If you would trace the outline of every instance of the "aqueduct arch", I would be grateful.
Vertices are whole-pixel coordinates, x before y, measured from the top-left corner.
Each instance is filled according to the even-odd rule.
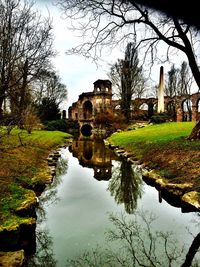
[[[184,99],[182,103],[183,119],[181,120],[186,121],[192,121],[192,101],[188,98],[186,99]]]
[[[83,127],[91,130],[94,126],[96,116],[100,114],[108,112],[113,114],[119,111],[118,107],[120,106],[120,100],[116,100],[112,99],[112,83],[108,80],[99,80],[93,82],[94,86],[93,92],[81,93],[83,94],[79,95],[78,101],[72,104],[68,111],[68,115],[69,119],[74,120],[78,122],[81,128]],[[171,115],[177,121],[183,121],[187,120],[198,121],[200,118],[200,92],[190,95],[170,97],[164,96],[164,107],[166,112]],[[137,98],[131,101],[131,112],[133,113],[138,110],[141,105],[146,104],[148,108],[146,112],[149,118],[156,112],[158,103],[158,99],[152,97],[150,98]],[[188,103],[188,107],[190,107],[190,110],[186,110],[187,104],[184,103]]]

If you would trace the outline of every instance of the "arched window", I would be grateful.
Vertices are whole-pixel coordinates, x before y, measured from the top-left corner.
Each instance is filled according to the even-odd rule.
[[[174,119],[175,119],[176,115],[176,107],[174,102],[172,101],[171,101],[167,104],[166,108],[167,112],[169,115],[170,116]]]
[[[91,102],[91,101],[88,100],[84,102],[83,107],[83,117],[85,120],[90,119],[91,119],[93,110],[93,106]]]

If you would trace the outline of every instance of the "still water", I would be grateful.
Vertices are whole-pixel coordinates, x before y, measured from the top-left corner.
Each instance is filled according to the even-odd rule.
[[[28,261],[28,266],[54,266],[58,267],[71,266],[96,266],[100,267],[109,266],[185,266],[190,266],[189,261],[182,265],[186,260],[186,256],[192,244],[199,246],[199,214],[195,212],[182,213],[181,208],[170,206],[165,200],[159,201],[158,191],[154,188],[147,185],[142,179],[140,169],[116,157],[112,151],[105,147],[102,140],[93,140],[89,138],[75,139],[70,147],[61,149],[61,156],[56,176],[52,185],[47,188],[40,198],[40,206],[37,212],[38,219],[37,230],[37,250],[34,256]],[[198,251],[191,266],[200,266],[200,256]]]

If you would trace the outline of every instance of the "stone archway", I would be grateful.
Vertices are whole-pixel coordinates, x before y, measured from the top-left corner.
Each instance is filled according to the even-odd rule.
[[[166,110],[168,115],[175,120],[176,120],[176,106],[174,101],[172,100],[173,101],[169,101],[166,105]]]
[[[148,104],[148,117],[150,118],[155,114],[157,113],[157,103],[158,105],[157,101],[153,101],[150,99],[147,104]]]
[[[91,119],[93,114],[93,106],[91,101],[88,100],[84,102],[83,105],[83,118],[86,120]]]
[[[77,121],[80,125],[87,124],[91,124],[92,128],[95,121],[96,116],[103,111],[108,111],[115,114],[119,113],[120,110],[118,109],[121,101],[120,99],[112,99],[112,83],[107,80],[97,80],[94,84],[94,91],[92,92],[82,93],[79,97],[77,102],[73,103],[71,107],[69,107],[68,111],[69,119]],[[188,120],[198,121],[200,118],[200,93],[199,92],[189,95],[184,95],[171,97],[167,96],[164,97],[165,111],[172,115],[173,120],[179,121]],[[131,115],[131,119],[149,119],[153,114],[157,114],[158,99],[154,97],[148,98],[136,98],[131,101],[131,107],[134,107],[130,111]],[[192,106],[189,103],[189,110],[187,107],[187,101],[191,100]],[[173,105],[172,100],[174,103]]]
[[[148,111],[148,104],[146,103],[142,103],[139,107],[139,109],[144,111]]]
[[[195,121],[199,121],[200,119],[200,98],[198,98],[195,102],[194,104],[193,102],[192,111],[192,120]]]
[[[91,136],[92,134],[92,126],[89,124],[84,124],[81,128],[81,132],[83,136]]]
[[[192,101],[189,99],[185,99],[182,103],[183,119],[183,121],[192,121]]]

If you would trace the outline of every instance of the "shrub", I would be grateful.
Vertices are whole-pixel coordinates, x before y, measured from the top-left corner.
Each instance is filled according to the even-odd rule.
[[[52,99],[46,97],[42,99],[42,103],[40,105],[36,106],[38,114],[42,122],[49,121],[59,120],[60,118],[60,112],[58,102],[57,104],[56,100]]]
[[[19,118],[17,115],[9,114],[5,114],[0,120],[0,126],[4,126],[2,127],[1,128],[1,132],[0,136],[3,132],[3,136],[5,133],[9,135],[11,132],[13,128],[15,128],[16,125],[18,125],[20,119]]]
[[[57,130],[65,132],[67,131],[67,127],[66,122],[65,120],[52,120],[54,121],[49,121],[45,123],[45,129],[51,131]]]
[[[153,115],[150,120],[150,123],[158,124],[161,123],[172,121],[171,115],[170,117],[169,115],[165,113],[161,113],[159,114]]]
[[[124,128],[125,128],[124,123],[125,125],[125,118],[123,114],[119,112],[120,113],[114,113],[107,111],[105,112],[99,113],[96,115],[95,122],[95,126],[97,127],[104,128],[106,127],[115,129]]]
[[[23,111],[22,116],[22,126],[30,135],[33,129],[37,129],[42,127],[41,122],[39,118],[35,113],[33,108],[30,106],[26,108],[27,109]]]
[[[70,132],[70,130],[78,130],[79,128],[79,127],[78,123],[68,120],[61,119],[59,120],[55,120],[46,122],[45,125],[45,129],[51,131],[60,130],[58,131],[66,132]]]

